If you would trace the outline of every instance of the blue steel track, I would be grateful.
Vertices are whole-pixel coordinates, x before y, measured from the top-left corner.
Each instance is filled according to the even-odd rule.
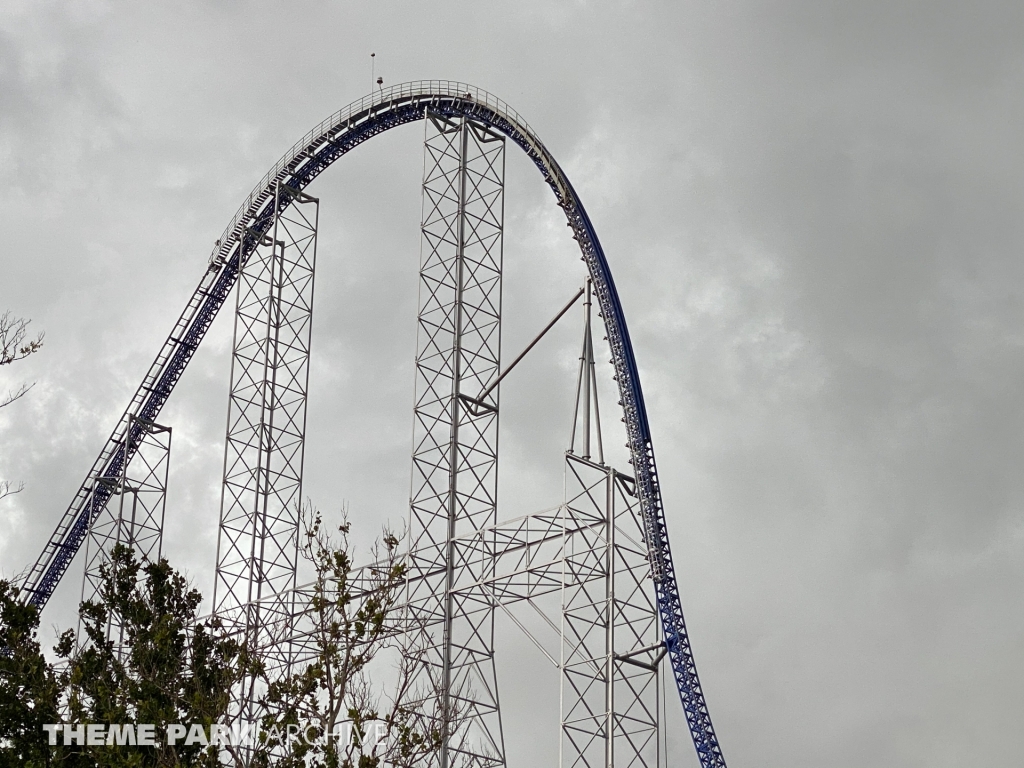
[[[608,263],[593,225],[566,175],[532,130],[516,112],[494,96],[467,84],[445,81],[421,81],[399,85],[353,103],[313,129],[281,159],[248,198],[220,240],[221,245],[127,410],[144,421],[155,421],[235,283],[240,268],[272,225],[276,198],[281,211],[292,203],[292,195],[273,195],[275,184],[298,193],[348,151],[374,136],[395,127],[424,119],[427,109],[450,118],[467,117],[489,125],[519,146],[537,166],[564,212],[590,274],[607,333],[625,423],[665,644],[697,755],[703,768],[726,767],[700,684],[685,623],[671,553],[649,423],[636,362],[623,311]],[[110,498],[110,484],[93,482],[95,478],[117,479],[135,451],[141,426],[125,439],[123,417],[24,583],[24,595],[40,609],[46,604],[86,537],[90,523]]]

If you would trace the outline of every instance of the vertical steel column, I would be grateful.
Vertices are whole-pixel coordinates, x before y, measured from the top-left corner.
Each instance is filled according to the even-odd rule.
[[[660,634],[633,479],[615,470],[566,453],[566,527],[577,531],[565,540],[562,633],[562,711],[560,765],[564,768],[658,767],[661,711],[658,700],[658,668],[666,652]]]
[[[120,543],[134,550],[137,558],[144,562],[154,562],[160,559],[172,433],[171,428],[143,420],[133,415],[125,417],[122,446],[130,442],[133,450],[125,449],[125,455],[135,454],[116,479],[95,478],[87,505],[100,507],[100,498],[107,499],[102,508],[93,510],[86,545],[86,553],[82,592],[82,601],[98,598],[102,582],[100,569],[109,559],[112,549]],[[115,617],[111,617],[106,636],[119,646],[123,638]],[[96,494],[99,487],[105,487],[110,493]]]
[[[499,375],[504,173],[504,138],[466,117],[455,122],[427,111],[426,128],[413,458],[410,512],[410,575],[408,652],[415,660],[414,694],[409,704],[429,718],[443,738],[439,766],[504,766],[504,749],[494,662],[494,609],[483,587],[465,589],[467,585],[481,584],[494,570],[494,536],[471,537],[460,544],[456,539],[496,523],[498,439],[498,387],[481,400],[475,398]]]
[[[659,734],[661,714],[658,697],[658,667],[666,652],[659,631],[650,570],[634,480],[604,464],[592,328],[591,285],[587,280],[584,308],[584,329],[570,447],[566,454],[564,529],[577,532],[563,542],[561,694],[561,736],[560,763],[563,768],[603,768],[645,766],[660,767]],[[582,423],[582,457],[575,454],[577,428]],[[596,433],[597,461],[592,460],[591,432]]]
[[[246,605],[247,642],[264,653],[270,673],[290,662],[289,646],[275,643],[263,629],[291,616],[267,616],[267,612],[289,614],[294,607],[280,601],[256,602],[295,587],[303,464],[319,200],[280,184],[275,190],[275,218],[273,226],[249,257],[239,275],[235,321],[222,496],[214,593],[214,610],[222,613]]]
[[[583,458],[591,460],[591,433],[596,433],[597,459],[598,464],[604,464],[603,445],[599,404],[597,394],[597,382],[592,330],[592,281],[588,277],[585,284],[584,321],[584,332],[578,377],[569,453],[575,453],[577,432],[582,408]]]

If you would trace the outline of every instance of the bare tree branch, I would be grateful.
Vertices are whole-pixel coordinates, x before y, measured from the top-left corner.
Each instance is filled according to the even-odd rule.
[[[14,390],[9,391],[7,395],[0,399],[0,408],[7,406],[24,396],[34,385],[34,383],[30,385],[22,384]]]
[[[22,359],[38,351],[43,345],[44,333],[40,332],[37,337],[26,341],[27,328],[31,321],[21,318],[13,318],[9,310],[0,314],[0,365],[7,365]],[[0,398],[0,408],[4,408],[23,397],[34,385],[23,383]],[[24,484],[19,482],[16,488],[10,480],[2,480],[0,484],[0,500],[8,496],[21,492],[24,488]]]
[[[32,321],[20,318],[13,318],[9,310],[0,315],[0,365],[7,365],[23,359],[36,352],[42,347],[44,338],[43,332],[33,339],[26,340],[28,324]],[[7,406],[24,396],[35,384],[22,384],[0,399],[0,408]]]
[[[311,662],[282,676],[265,676],[259,704],[264,734],[292,724],[317,737],[313,742],[269,740],[254,752],[253,759],[285,768],[376,767],[387,765],[403,768],[430,764],[441,747],[440,713],[434,709],[441,697],[435,680],[416,682],[420,660],[404,652],[401,629],[406,621],[397,615],[408,575],[399,544],[405,535],[386,528],[370,552],[372,565],[361,569],[353,567],[347,515],[333,535],[325,529],[320,514],[308,504],[300,509],[303,531],[300,556],[316,570],[304,614],[312,653]],[[393,694],[377,694],[378,686],[368,668],[380,654],[401,652]],[[449,714],[457,732],[465,717],[457,705]]]
[[[24,488],[24,483],[19,483],[16,488],[12,482],[13,481],[3,480],[0,483],[0,500],[4,499],[4,498],[21,492]]]
[[[45,334],[40,332],[36,338],[26,341],[27,329],[31,321],[21,318],[13,318],[9,310],[0,315],[0,365],[10,364],[26,357],[36,352],[42,347]]]

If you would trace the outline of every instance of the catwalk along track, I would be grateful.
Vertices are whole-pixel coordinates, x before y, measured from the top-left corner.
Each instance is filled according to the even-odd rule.
[[[40,608],[44,607],[104,509],[109,505],[130,463],[147,440],[155,440],[153,425],[211,324],[253,257],[275,235],[277,226],[290,208],[311,199],[304,191],[311,182],[353,148],[390,129],[430,117],[440,126],[476,126],[478,138],[489,141],[485,133],[517,145],[534,163],[562,209],[587,268],[590,288],[603,323],[611,355],[632,466],[629,481],[646,555],[646,566],[660,627],[660,655],[668,658],[699,760],[703,768],[724,768],[725,764],[699,681],[686,627],[672,559],[651,432],[633,348],[608,260],[578,194],[559,164],[523,118],[500,99],[471,85],[449,81],[417,81],[386,88],[347,106],[309,131],[265,176],[246,199],[225,230],[185,308],[79,490],[24,582],[26,598]],[[158,535],[162,516],[151,517]]]

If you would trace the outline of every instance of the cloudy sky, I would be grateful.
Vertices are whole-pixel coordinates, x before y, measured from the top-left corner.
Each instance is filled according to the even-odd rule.
[[[307,128],[369,90],[371,50],[386,84],[426,78],[463,79],[499,95],[525,116],[572,178],[605,244],[630,324],[648,400],[681,590],[702,681],[730,765],[794,767],[1018,765],[1024,755],[1024,524],[1024,401],[1024,265],[1019,257],[1024,196],[1024,7],[1017,3],[759,1],[442,3],[220,2],[116,3],[7,0],[0,10],[0,304],[47,333],[43,352],[3,372],[0,389],[35,380],[30,396],[0,413],[0,477],[25,481],[25,492],[0,502],[0,571],[12,576],[35,559],[203,270],[213,242],[254,183]],[[408,125],[360,148],[315,183],[322,203],[307,492],[330,515],[347,501],[364,547],[384,520],[402,519],[408,493],[422,129]],[[208,594],[212,582],[231,330],[227,312],[216,323],[161,418],[175,430],[165,552]],[[561,326],[504,390],[502,496],[510,515],[558,503],[578,327]],[[506,216],[506,350],[517,350],[579,284],[580,265],[560,212],[532,167],[510,151]],[[511,675],[507,737],[511,766],[553,764],[557,681],[528,690]],[[44,616],[44,624],[72,624],[81,581],[77,561]],[[674,765],[696,765],[679,722],[671,736]],[[531,653],[509,638],[512,658]]]

